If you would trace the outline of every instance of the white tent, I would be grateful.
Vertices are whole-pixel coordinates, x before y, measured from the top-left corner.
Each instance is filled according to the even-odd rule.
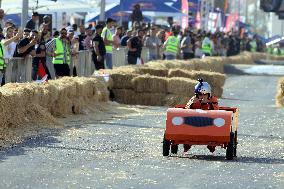
[[[77,12],[90,12],[95,10],[99,8],[98,7],[97,4],[93,3],[88,3],[88,1],[86,0],[57,0],[57,2],[52,1],[48,0],[38,0],[38,7],[37,4],[37,0],[29,0],[29,8],[30,12],[35,11],[42,13],[64,12],[70,13]],[[8,1],[2,1],[2,7],[6,13],[6,14],[10,14],[21,13],[22,11],[22,0],[10,0]]]

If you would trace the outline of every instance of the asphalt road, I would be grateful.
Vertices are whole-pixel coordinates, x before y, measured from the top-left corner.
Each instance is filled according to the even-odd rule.
[[[255,75],[250,71],[250,75],[245,74],[247,67],[237,66],[234,70],[241,68],[244,72],[236,71],[241,75],[228,75],[224,88],[223,99],[220,99],[220,105],[240,107],[238,157],[232,161],[225,160],[225,150],[220,148],[213,155],[204,147],[200,146],[192,148],[187,155],[180,152],[176,156],[162,157],[162,140],[165,123],[165,107],[150,107],[136,106],[136,113],[120,116],[113,112],[113,119],[93,122],[83,124],[80,120],[69,123],[65,130],[47,130],[43,135],[29,139],[24,143],[0,152],[0,189],[24,189],[31,188],[36,189],[47,188],[51,189],[80,188],[115,188],[120,189],[133,188],[160,189],[164,188],[177,189],[202,189],[206,188],[215,189],[241,189],[245,188],[266,189],[270,188],[277,189],[284,188],[284,109],[275,107],[276,84],[280,74],[272,76],[268,74],[264,76],[259,74]],[[268,71],[270,66],[266,66]]]

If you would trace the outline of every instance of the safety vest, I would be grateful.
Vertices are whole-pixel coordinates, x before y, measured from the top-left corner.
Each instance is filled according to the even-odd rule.
[[[167,40],[165,52],[170,52],[176,54],[178,53],[178,49],[179,41],[177,37],[173,36],[169,36]]]
[[[3,70],[6,66],[4,56],[4,48],[1,42],[0,43],[0,70]]]
[[[55,50],[55,54],[59,54],[55,57],[53,57],[53,64],[64,64],[64,49],[63,44],[61,40],[57,38],[55,38],[56,45]],[[69,64],[70,64],[70,61],[67,60],[71,58],[67,58],[70,56],[69,50],[67,50],[67,55],[66,59],[67,57],[66,63]]]
[[[251,52],[256,52],[257,48],[257,44],[255,40],[254,40],[250,42],[251,50]]]
[[[206,43],[202,44],[202,51],[205,53],[207,53],[211,55],[212,48],[210,43]]]
[[[102,31],[101,37],[104,39],[106,38],[108,41],[113,41],[113,39],[111,31],[106,27],[104,27]],[[106,51],[108,53],[112,53],[112,45],[105,45]]]
[[[270,45],[268,48],[267,46],[267,53],[272,54],[273,54],[273,49]]]

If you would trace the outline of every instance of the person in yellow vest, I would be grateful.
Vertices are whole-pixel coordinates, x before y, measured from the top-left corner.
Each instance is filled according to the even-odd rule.
[[[1,83],[5,73],[6,63],[5,65],[4,52],[4,44],[3,46],[2,42],[0,42],[0,83]]]
[[[252,37],[254,38],[249,42],[251,48],[250,49],[251,52],[256,52],[257,50],[257,45],[256,36]]]
[[[103,29],[101,36],[103,39],[105,45],[106,51],[105,60],[106,58],[106,66],[108,69],[112,69],[113,67],[112,61],[113,43],[113,35],[111,31],[115,23],[115,20],[108,18],[106,22],[106,25]]]
[[[180,41],[177,36],[179,32],[175,30],[173,30],[172,33],[167,39],[164,43],[163,45],[165,58],[167,60],[172,60],[176,59],[179,54],[180,50]]]
[[[210,32],[209,34],[208,32],[202,42],[202,50],[205,56],[210,56],[212,55],[212,51],[214,47],[213,42],[210,38],[211,36]]]
[[[55,72],[56,77],[69,76],[70,76],[70,70],[69,66],[71,62],[71,52],[69,42],[67,36],[67,31],[64,27],[63,29],[61,29],[59,38],[55,38],[46,44],[47,54],[47,55],[52,57],[52,62],[54,66]]]

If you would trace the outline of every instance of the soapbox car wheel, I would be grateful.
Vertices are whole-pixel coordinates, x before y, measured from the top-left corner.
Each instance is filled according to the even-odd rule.
[[[234,157],[238,156],[237,155],[237,146],[238,142],[237,141],[237,131],[235,131],[234,142]]]
[[[230,134],[230,141],[227,147],[226,152],[226,159],[228,160],[232,160],[234,156],[234,152],[235,144],[234,145],[235,141],[235,135],[232,131]]]
[[[170,141],[166,140],[164,136],[163,143],[163,156],[168,156],[169,155],[170,145]]]
[[[173,154],[177,154],[178,150],[178,145],[171,145],[171,153]]]

